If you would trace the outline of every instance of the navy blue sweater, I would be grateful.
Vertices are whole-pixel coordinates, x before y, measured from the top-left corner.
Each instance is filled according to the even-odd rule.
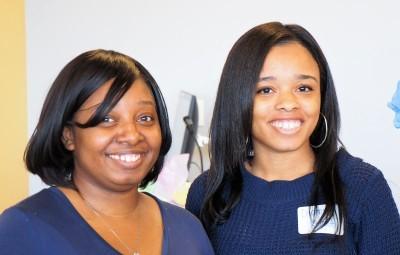
[[[372,254],[383,255],[400,254],[400,217],[390,190],[385,179],[379,170],[357,158],[353,157],[342,149],[337,155],[339,170],[345,190],[345,197],[347,208],[347,221],[344,227],[343,242],[329,242],[336,233],[321,233],[315,234],[313,239],[309,239],[309,235],[299,233],[299,222],[305,220],[298,216],[298,208],[309,205],[311,189],[314,179],[314,174],[309,174],[292,181],[275,181],[269,182],[255,176],[246,170],[242,168],[243,184],[243,192],[238,203],[234,208],[228,220],[223,224],[217,226],[209,236],[215,249],[216,254],[227,255],[244,254],[248,255],[257,254],[358,254],[368,255]],[[190,189],[187,200],[186,208],[199,217],[205,191],[206,172],[195,180]]]

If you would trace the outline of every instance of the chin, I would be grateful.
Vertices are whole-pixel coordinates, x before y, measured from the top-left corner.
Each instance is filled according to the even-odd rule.
[[[278,145],[280,146],[275,146],[273,147],[275,151],[284,153],[287,152],[292,152],[299,151],[304,149],[304,143],[296,143],[290,142],[285,143],[283,142]]]
[[[139,176],[135,175],[137,176],[117,176],[112,179],[112,183],[115,185],[120,186],[133,187],[139,185],[144,178],[146,176]]]
[[[137,189],[140,183],[129,183],[113,182],[112,185],[112,190],[114,190],[116,192],[128,192],[134,190],[132,189]]]
[[[281,153],[288,153],[297,151],[299,149],[296,147],[278,147],[280,148],[275,148],[275,151]]]

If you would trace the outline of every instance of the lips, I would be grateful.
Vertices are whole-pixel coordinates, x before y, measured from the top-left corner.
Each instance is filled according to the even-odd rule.
[[[141,155],[142,154],[108,154],[108,157],[114,160],[117,160],[129,163],[132,162],[134,162],[140,159]]]
[[[275,120],[271,122],[271,125],[276,128],[279,132],[286,134],[291,134],[296,132],[300,127],[302,123],[302,121],[295,119],[297,120]]]
[[[142,153],[138,153],[127,152],[123,153],[112,153],[106,154],[107,158],[111,159],[111,162],[119,167],[123,169],[133,169],[137,167],[141,164],[144,154]]]

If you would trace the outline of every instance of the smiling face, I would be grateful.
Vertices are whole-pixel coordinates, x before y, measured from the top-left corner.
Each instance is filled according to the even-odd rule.
[[[88,128],[68,127],[64,129],[63,138],[67,149],[73,152],[74,162],[74,181],[76,185],[87,185],[109,190],[129,190],[137,187],[151,169],[158,157],[162,140],[160,127],[156,109],[156,103],[149,88],[142,79],[137,79],[115,106],[97,126]],[[98,106],[104,99],[112,83],[108,81],[89,97],[75,114],[73,121],[82,124],[87,122],[95,112]]]
[[[298,43],[292,42],[275,46],[269,51],[263,65],[256,88],[256,94],[254,99],[252,131],[253,147],[256,154],[266,152],[283,152],[309,150],[311,149],[309,139],[317,124],[319,117],[321,100],[320,85],[320,78],[318,65],[308,50]]]

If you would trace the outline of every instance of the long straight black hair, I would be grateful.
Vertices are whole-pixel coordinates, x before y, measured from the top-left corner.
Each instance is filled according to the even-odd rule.
[[[229,217],[230,213],[240,199],[242,190],[242,177],[240,169],[249,158],[247,140],[251,138],[253,103],[257,83],[265,58],[273,46],[294,42],[299,43],[309,51],[317,63],[319,68],[321,84],[321,107],[320,112],[325,115],[330,129],[326,131],[321,117],[310,138],[311,144],[320,144],[326,132],[328,132],[326,141],[321,147],[313,150],[316,156],[315,169],[315,179],[310,196],[310,205],[317,205],[322,199],[327,206],[313,231],[315,231],[327,224],[332,217],[337,217],[339,221],[337,232],[345,221],[345,208],[343,186],[339,177],[336,162],[336,153],[341,143],[338,136],[340,124],[340,119],[337,98],[331,73],[325,57],[317,42],[309,32],[299,25],[285,25],[278,22],[272,22],[256,26],[247,32],[235,43],[228,56],[221,75],[210,130],[210,153],[211,165],[208,173],[205,197],[201,211],[200,217],[207,230],[211,231],[215,225],[224,223]],[[335,209],[336,204],[339,208],[337,216]]]

